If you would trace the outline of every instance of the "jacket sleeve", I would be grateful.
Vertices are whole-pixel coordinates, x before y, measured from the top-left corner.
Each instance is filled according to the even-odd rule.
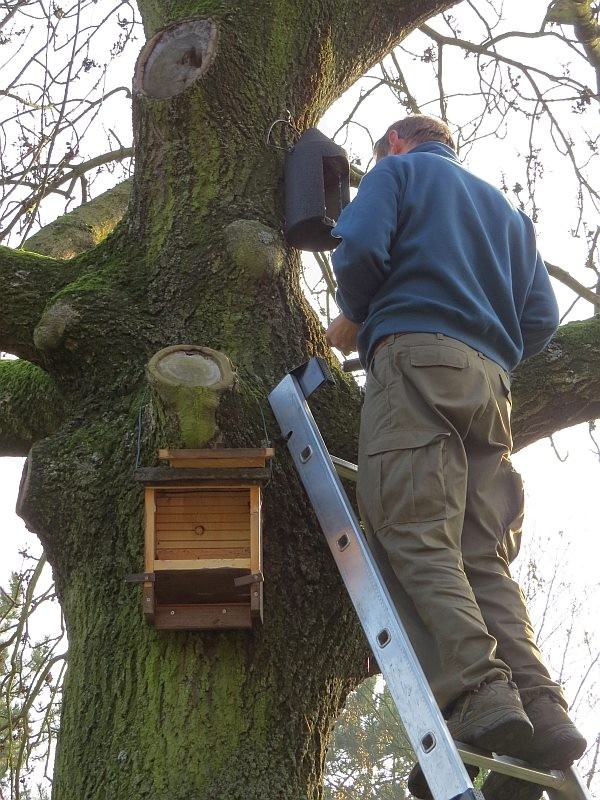
[[[367,316],[370,301],[390,274],[390,251],[397,230],[400,205],[400,191],[397,170],[390,163],[393,159],[386,158],[374,167],[362,180],[356,197],[343,211],[331,235],[342,239],[332,255],[332,263],[338,286],[336,298],[339,307],[346,317],[355,323],[363,322]]]
[[[559,312],[556,299],[545,264],[538,252],[537,257],[533,282],[526,301],[520,323],[524,348],[523,359],[528,358],[542,351],[551,339],[559,325]]]

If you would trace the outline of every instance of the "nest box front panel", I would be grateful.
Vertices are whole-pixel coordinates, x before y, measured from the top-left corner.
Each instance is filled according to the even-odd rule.
[[[214,566],[227,565],[250,568],[250,539],[251,533],[250,518],[250,494],[249,489],[179,488],[157,491],[155,495],[155,558],[160,561],[214,560]]]

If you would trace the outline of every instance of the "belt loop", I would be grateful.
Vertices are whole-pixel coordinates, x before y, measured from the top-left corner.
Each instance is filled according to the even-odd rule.
[[[436,332],[436,336],[438,340],[443,340],[445,338],[444,335],[444,334],[438,332],[437,334]]]

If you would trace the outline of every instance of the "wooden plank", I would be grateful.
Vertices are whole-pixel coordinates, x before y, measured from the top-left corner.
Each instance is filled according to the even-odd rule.
[[[160,497],[157,506],[157,515],[170,515],[180,518],[186,515],[192,516],[204,513],[217,513],[222,511],[226,511],[239,514],[243,513],[248,514],[250,510],[249,498],[245,497],[241,498],[228,496],[226,500],[217,503],[211,499],[207,499],[193,496],[188,498],[184,497],[169,498],[165,501]]]
[[[251,584],[250,608],[251,612],[251,616],[254,622],[263,622],[263,583]]]
[[[250,554],[250,543],[248,539],[236,539],[227,539],[217,540],[213,539],[200,542],[196,540],[185,539],[167,540],[158,540],[156,546],[157,550],[172,549],[176,550],[181,549],[192,549],[199,552],[208,551],[219,551],[232,548],[242,548]]]
[[[155,608],[155,603],[154,584],[150,581],[145,581],[143,585],[143,612],[145,617],[148,622],[152,623],[154,622]]]
[[[249,486],[236,486],[226,485],[215,487],[208,483],[197,487],[185,487],[178,489],[171,489],[171,487],[165,487],[158,490],[161,494],[166,496],[189,495],[193,496],[196,495],[212,500],[219,501],[225,496],[232,496],[241,499],[243,498],[248,499]]]
[[[251,572],[262,572],[262,537],[261,506],[262,502],[260,485],[250,489],[250,503],[251,509],[250,520]],[[261,582],[250,585],[251,616],[254,622],[263,622],[263,588],[264,584]]]
[[[170,525],[177,525],[190,528],[200,525],[207,527],[207,520],[201,512],[189,514],[181,513],[164,512],[156,514],[156,522],[157,526]],[[216,520],[210,520],[210,527],[216,530],[228,526],[235,528],[240,528],[244,527],[249,528],[250,520],[249,510],[244,512],[242,519],[227,517],[226,521]]]
[[[156,606],[154,625],[156,629],[184,630],[219,629],[252,628],[252,622],[249,605],[245,604],[208,604],[204,605],[174,605]]]
[[[145,537],[144,572],[152,572],[154,568],[155,550],[154,552],[155,540],[155,519],[154,515],[155,511],[154,494],[154,490],[150,487],[146,487],[144,500],[145,504]]]
[[[251,507],[250,520],[250,537],[251,559],[251,572],[257,572],[262,571],[262,552],[261,529],[261,491],[259,485],[250,489],[250,503]]]
[[[200,563],[204,564],[208,559],[212,563],[217,561],[241,559],[249,563],[250,557],[250,547],[244,547],[203,548],[203,549],[191,547],[173,548],[164,548],[159,546],[157,549],[157,558],[162,561],[179,561],[183,560],[187,562],[192,560],[196,564]]]
[[[218,501],[211,498],[207,499],[195,493],[188,495],[174,495],[161,498],[158,491],[157,510],[163,513],[220,513],[229,511],[233,513],[248,513],[250,509],[249,496],[241,498],[235,496],[225,495]]]
[[[223,568],[240,569],[250,569],[250,557],[238,558],[215,558],[191,559],[183,560],[179,559],[167,560],[155,560],[154,565],[155,571],[182,570],[193,570]]]
[[[159,514],[192,514],[204,510],[208,511],[228,509],[237,514],[250,511],[250,499],[247,492],[243,494],[227,494],[220,498],[208,497],[197,494],[166,495],[162,497],[163,492],[157,492],[158,499],[157,510]]]
[[[156,536],[160,535],[169,537],[172,533],[178,531],[184,533],[186,538],[199,540],[204,537],[211,536],[216,538],[221,537],[229,531],[236,532],[236,537],[245,535],[250,540],[251,517],[247,515],[245,521],[207,521],[205,520],[193,522],[172,522],[164,523],[160,521],[155,521]]]
[[[203,531],[212,530],[227,530],[228,528],[241,530],[245,529],[249,531],[251,523],[251,515],[247,513],[246,514],[234,515],[231,518],[224,514],[216,515],[213,514],[206,517],[199,515],[193,520],[186,520],[160,519],[155,521],[155,526],[157,530],[165,531],[172,530],[187,530],[196,535],[201,536]]]
[[[260,482],[268,480],[271,476],[270,469],[265,467],[233,467],[221,468],[215,467],[201,468],[174,468],[167,466],[160,467],[142,467],[135,470],[134,475],[135,480],[145,483],[162,485],[170,483],[181,483],[183,488],[184,483],[199,483],[205,481],[216,481],[223,482],[230,479],[232,486],[239,482]]]
[[[223,458],[201,459],[170,459],[170,467],[176,469],[193,468],[210,469],[235,468],[261,468],[265,466],[265,459],[260,457],[231,459]]]
[[[161,499],[169,498],[178,499],[185,498],[190,502],[194,501],[209,505],[221,505],[235,503],[242,505],[249,503],[249,496],[248,489],[239,489],[226,487],[217,492],[212,492],[202,487],[195,487],[185,490],[171,490],[167,488],[160,489],[157,493],[161,496]]]
[[[159,458],[169,460],[174,467],[173,460],[181,461],[190,466],[190,461],[198,461],[204,464],[216,460],[231,463],[252,460],[259,460],[258,466],[264,466],[265,461],[272,458],[275,452],[273,448],[216,448],[214,449],[159,449]]]
[[[164,544],[170,544],[179,541],[183,541],[188,542],[190,546],[199,547],[205,546],[207,542],[215,542],[218,547],[219,543],[232,540],[238,543],[242,542],[250,545],[250,531],[248,526],[244,529],[228,528],[213,530],[207,527],[202,535],[195,535],[192,529],[178,529],[162,530],[158,525],[156,539],[157,545]]]
[[[224,489],[219,492],[209,492],[203,489],[193,489],[173,491],[168,489],[157,490],[157,507],[197,505],[201,507],[219,507],[240,506],[249,508],[249,489],[238,490],[232,489]]]

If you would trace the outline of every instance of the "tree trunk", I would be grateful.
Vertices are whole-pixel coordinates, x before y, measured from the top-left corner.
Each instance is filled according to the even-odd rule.
[[[301,294],[298,255],[282,241],[282,151],[266,146],[267,130],[288,109],[299,131],[313,124],[336,97],[415,26],[451,3],[445,0],[313,1],[298,4],[261,0],[248,4],[139,0],[149,43],[140,57],[134,83],[135,174],[129,212],[114,233],[100,245],[68,262],[0,249],[0,283],[6,308],[0,322],[0,345],[32,364],[13,362],[0,372],[2,387],[10,387],[9,420],[0,430],[2,453],[17,453],[32,444],[20,491],[19,510],[30,528],[38,533],[52,565],[67,625],[70,647],[53,791],[53,800],[210,800],[223,797],[278,800],[321,797],[323,764],[331,727],[349,690],[361,679],[366,648],[348,599],[269,412],[266,395],[284,373],[313,355],[327,353],[320,325]],[[156,465],[158,448],[183,444],[175,415],[159,401],[146,382],[146,364],[159,349],[185,343],[225,352],[237,369],[237,388],[223,395],[217,416],[219,447],[261,447],[267,440],[277,445],[272,478],[264,492],[265,622],[252,631],[158,632],[143,623],[140,592],[124,580],[143,566],[143,492],[132,476],[136,467]],[[355,458],[359,393],[338,368],[335,385],[311,402],[326,441],[338,456]],[[35,412],[46,402],[46,415]]]

